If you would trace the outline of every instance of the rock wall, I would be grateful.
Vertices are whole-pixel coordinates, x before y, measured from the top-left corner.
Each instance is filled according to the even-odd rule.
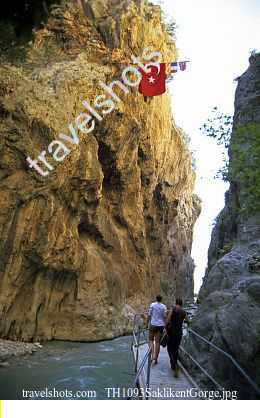
[[[232,355],[252,378],[260,385],[260,225],[260,174],[259,170],[260,162],[260,53],[250,57],[250,64],[248,70],[239,78],[235,99],[235,109],[233,131],[229,150],[230,158],[229,176],[231,181],[230,188],[226,195],[225,207],[218,217],[213,232],[208,254],[208,267],[199,296],[200,303],[198,311],[192,323],[192,328]],[[195,337],[190,336],[186,344],[187,349],[226,387],[240,390],[240,398],[258,398],[254,391],[235,369],[233,365],[220,354],[209,348]]]
[[[77,131],[80,143],[73,145],[66,143],[71,152],[59,163],[48,152],[49,144],[58,139],[60,133],[69,136],[69,126],[79,114],[86,111],[82,100],[92,104],[98,94],[104,94],[99,82],[108,84],[121,77],[123,68],[131,63],[131,54],[141,57],[145,47],[162,53],[162,61],[170,62],[176,58],[176,48],[161,20],[160,8],[141,1],[89,1],[84,14],[78,2],[69,2],[53,7],[45,26],[36,31],[30,44],[24,46],[24,60],[4,62],[0,69],[0,102],[1,124],[0,163],[0,335],[5,338],[29,341],[55,339],[91,341],[115,337],[131,330],[133,314],[137,311],[143,311],[157,292],[162,292],[169,303],[176,294],[189,299],[193,294],[193,263],[190,256],[193,225],[199,213],[199,200],[193,193],[195,176],[192,167],[190,155],[180,131],[175,125],[172,117],[170,99],[167,94],[145,101],[136,88],[130,88],[128,95],[116,86],[115,90],[119,98],[115,110],[96,122],[95,130],[85,135]],[[28,166],[27,157],[35,160],[43,150],[47,150],[41,169],[49,173],[43,176]],[[56,155],[61,159],[65,151],[60,149]]]

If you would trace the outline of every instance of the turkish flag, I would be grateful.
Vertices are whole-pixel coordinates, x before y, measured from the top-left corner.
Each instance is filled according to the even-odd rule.
[[[139,85],[139,92],[145,96],[149,96],[149,97],[161,95],[166,92],[166,64],[161,62],[160,66],[160,70],[156,65],[149,64],[146,68],[150,70],[148,74],[140,68],[139,69],[142,75],[141,81]]]

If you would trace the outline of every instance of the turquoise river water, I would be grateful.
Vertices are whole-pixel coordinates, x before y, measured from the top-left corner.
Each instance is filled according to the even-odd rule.
[[[0,399],[126,399],[127,390],[132,387],[133,375],[133,359],[130,349],[131,337],[122,337],[114,340],[95,343],[81,343],[56,341],[45,343],[41,349],[31,355],[27,355],[19,358],[11,359],[9,367],[0,369]]]

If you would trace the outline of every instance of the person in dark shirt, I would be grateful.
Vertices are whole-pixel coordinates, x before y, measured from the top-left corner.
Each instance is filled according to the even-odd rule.
[[[178,369],[177,364],[178,356],[178,352],[182,337],[182,328],[184,320],[188,322],[188,318],[186,313],[182,307],[183,304],[182,299],[178,298],[176,300],[176,304],[170,312],[167,319],[166,324],[166,330],[168,337],[167,346],[167,350],[169,355],[171,367],[174,372],[176,378],[178,376]]]

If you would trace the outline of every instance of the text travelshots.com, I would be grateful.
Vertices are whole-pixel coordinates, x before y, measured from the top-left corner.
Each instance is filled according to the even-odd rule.
[[[111,113],[116,107],[116,104],[121,102],[120,97],[114,92],[113,88],[117,87],[126,94],[130,92],[129,88],[135,88],[139,86],[142,76],[138,69],[131,65],[126,67],[121,74],[121,80],[114,80],[108,85],[99,80],[99,84],[106,94],[97,95],[92,106],[85,100],[81,103],[88,112],[79,113],[74,122],[69,124],[68,128],[70,133],[69,135],[62,133],[59,134],[59,140],[52,141],[48,146],[47,150],[43,150],[35,160],[27,156],[28,167],[35,169],[37,173],[44,177],[48,176],[55,167],[47,160],[47,151],[49,158],[51,154],[55,162],[61,162],[70,154],[73,149],[68,147],[68,145],[74,146],[79,144],[78,130],[84,134],[91,133],[95,127],[96,121],[101,122],[104,116]],[[131,57],[132,62],[147,73],[151,72],[149,66],[156,66],[159,74],[161,53],[159,52],[152,52],[145,48],[142,55],[143,60],[148,61],[145,65],[142,63],[140,58],[133,55]]]
[[[97,397],[97,392],[94,390],[79,390],[75,391],[69,390],[66,388],[62,390],[58,390],[54,387],[55,388],[50,388],[46,387],[41,390],[28,390],[22,389],[22,398],[25,399],[96,399]]]

